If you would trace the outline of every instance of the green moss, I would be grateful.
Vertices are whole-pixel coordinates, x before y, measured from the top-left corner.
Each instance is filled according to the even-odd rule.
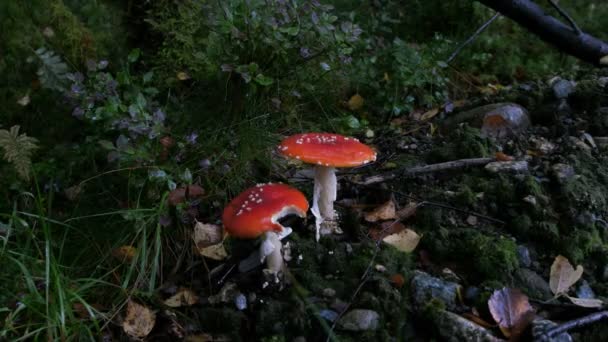
[[[438,163],[457,159],[483,157],[490,155],[491,145],[489,140],[481,137],[479,129],[463,125],[465,126],[460,126],[448,134],[447,139],[450,143],[434,149],[430,151],[426,158],[428,163]]]
[[[473,204],[474,204],[476,199],[475,194],[468,186],[464,185],[460,187],[460,189],[456,195],[456,201],[460,204],[464,206],[469,206]]]
[[[245,321],[245,317],[244,313],[230,308],[208,308],[204,308],[199,311],[199,318],[200,324],[207,332],[227,334],[233,339],[237,341],[241,341],[239,332],[240,328]]]

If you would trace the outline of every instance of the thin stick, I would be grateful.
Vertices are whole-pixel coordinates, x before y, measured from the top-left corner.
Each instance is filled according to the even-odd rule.
[[[484,157],[486,158],[479,158],[461,159],[442,163],[411,167],[398,172],[385,175],[378,175],[370,177],[362,181],[360,184],[365,185],[373,184],[396,178],[398,175],[402,174],[408,176],[419,174],[463,168],[471,166],[480,166],[485,165],[495,160],[495,158]]]
[[[448,64],[459,54],[462,49],[468,45],[478,36],[495,20],[500,16],[500,13],[496,12],[493,17],[492,17],[487,21],[480,27],[465,41],[453,52],[447,60],[446,63],[449,63]]]
[[[568,15],[566,11],[565,11],[553,0],[548,0],[550,3],[559,14],[567,20],[572,28],[577,34],[581,34],[582,30],[578,27],[574,20]]]
[[[550,339],[571,329],[577,328],[586,325],[591,324],[604,319],[608,318],[608,311],[600,311],[586,316],[563,323],[554,328],[547,331],[544,335]]]

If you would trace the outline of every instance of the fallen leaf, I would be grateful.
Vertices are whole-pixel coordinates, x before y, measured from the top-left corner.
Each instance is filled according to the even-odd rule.
[[[500,329],[507,338],[512,337],[517,334],[521,334],[525,328],[533,320],[534,311],[529,302],[527,296],[523,294],[520,290],[511,288],[502,288],[504,289],[494,291],[491,297],[488,301],[488,305],[491,315],[498,324]]]
[[[467,319],[485,328],[492,328],[496,326],[484,320],[478,316],[477,316],[472,313],[463,313],[462,316]]]
[[[199,254],[202,256],[215,260],[223,260],[228,256],[223,244],[224,243],[220,244],[219,244],[206,247],[202,248],[197,248]]]
[[[17,101],[18,104],[22,106],[26,106],[30,103],[30,99],[29,94],[27,94],[21,98]]]
[[[513,157],[506,154],[502,152],[496,152],[495,155],[495,159],[498,161],[513,161],[514,159]]]
[[[356,111],[362,108],[364,104],[364,100],[363,97],[358,94],[355,94],[349,99],[347,103],[347,107],[352,111]]]
[[[395,234],[389,235],[383,238],[383,242],[392,246],[403,252],[407,253],[411,252],[415,249],[419,242],[421,238],[415,231],[406,228],[406,229],[400,232]]]
[[[193,290],[185,288],[181,289],[175,294],[164,301],[164,304],[170,307],[174,307],[190,306],[195,304],[198,302],[199,298]]]
[[[75,185],[70,187],[69,187],[64,190],[64,193],[68,200],[73,201],[77,199],[80,194],[82,190],[82,187],[79,185]]]
[[[583,267],[579,264],[575,270],[568,260],[568,259],[560,255],[558,255],[555,259],[551,267],[550,276],[550,290],[556,295],[565,294],[571,286],[581,278],[583,271]]]
[[[129,245],[126,245],[113,249],[111,255],[122,262],[131,262],[135,256],[137,249],[134,247]]]
[[[425,121],[430,119],[437,115],[439,112],[439,108],[434,108],[432,109],[427,111],[422,114],[420,118],[421,121]]]
[[[394,201],[391,199],[378,207],[372,211],[364,214],[365,220],[369,222],[374,222],[378,221],[391,220],[396,218],[396,209]]]
[[[412,202],[408,204],[408,205],[401,209],[396,212],[395,216],[400,220],[404,220],[411,217],[415,215],[418,207],[417,203]]]
[[[190,186],[177,188],[169,193],[168,199],[168,203],[173,206],[182,203],[186,200],[186,194],[188,199],[203,196],[204,192],[203,188],[198,185],[188,185]]]
[[[603,306],[604,302],[603,301],[599,299],[587,298],[580,298],[567,296],[568,299],[574,304],[578,306],[589,308],[598,308]]]
[[[196,245],[199,250],[207,247],[221,243],[223,239],[223,229],[221,226],[213,224],[206,224],[199,222],[197,222],[194,227],[193,235],[193,239]]]
[[[401,222],[397,221],[387,221],[380,224],[380,225],[369,229],[369,235],[374,241],[378,241],[387,236],[393,234],[400,232],[406,229],[406,228]]]
[[[136,338],[144,338],[151,332],[155,324],[157,314],[145,306],[130,300],[127,302],[127,311],[126,316],[123,322],[123,330],[130,336]]]

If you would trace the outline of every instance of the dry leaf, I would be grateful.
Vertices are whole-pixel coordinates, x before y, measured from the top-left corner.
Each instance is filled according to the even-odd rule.
[[[567,297],[570,301],[576,305],[583,307],[590,308],[598,308],[603,306],[604,304],[602,300],[598,299],[588,298],[590,299],[584,298],[580,298],[567,296]]]
[[[197,248],[199,254],[205,257],[215,260],[222,260],[226,258],[228,256],[223,244],[224,243],[210,246],[203,248]]]
[[[127,304],[127,311],[126,316],[123,322],[123,330],[130,336],[136,338],[144,338],[151,332],[155,324],[156,316],[155,312],[140,304],[129,300]]]
[[[514,159],[513,157],[506,154],[502,152],[496,152],[495,155],[495,159],[498,161],[513,161]]]
[[[387,236],[393,234],[400,232],[406,229],[406,228],[401,222],[397,221],[387,221],[382,223],[378,226],[369,229],[369,235],[373,240],[378,241]]]
[[[395,204],[392,199],[378,207],[372,211],[364,214],[365,221],[372,222],[395,219],[396,217],[396,211]]]
[[[194,227],[193,235],[193,239],[198,249],[200,250],[207,247],[221,243],[223,239],[223,229],[221,226],[212,224],[206,224],[199,222],[197,222]]]
[[[400,220],[404,220],[411,217],[415,215],[418,207],[417,203],[412,202],[408,204],[408,205],[401,209],[396,212],[395,216]]]
[[[608,55],[601,57],[599,61],[599,64],[602,65],[608,65]]]
[[[30,103],[30,99],[29,94],[27,94],[21,98],[17,101],[18,104],[22,106],[26,106]]]
[[[188,73],[181,71],[182,72],[178,72],[177,75],[178,80],[183,81],[190,79],[190,77]]]
[[[566,257],[558,255],[555,259],[551,267],[550,276],[550,287],[555,296],[556,295],[565,294],[571,286],[581,278],[583,271],[583,267],[579,264],[575,270]]]
[[[355,94],[349,99],[347,103],[347,107],[352,111],[356,111],[362,108],[364,104],[364,100],[363,97],[358,94]]]
[[[164,304],[170,307],[174,307],[189,306],[196,304],[198,302],[199,298],[194,291],[190,289],[184,288],[185,289],[180,289],[177,293],[164,301]]]
[[[406,228],[406,229],[398,233],[387,236],[383,238],[383,242],[392,246],[403,252],[407,253],[411,252],[415,249],[419,242],[421,238],[415,231]]]
[[[491,315],[498,324],[504,335],[508,338],[516,334],[520,334],[531,321],[533,317],[534,311],[529,302],[527,297],[519,289],[504,288],[503,289],[494,291],[491,297],[488,301],[488,305]]]
[[[113,251],[112,249],[112,256],[119,260],[123,262],[131,262],[135,256],[137,249],[134,247],[129,245],[125,245],[114,249]]]
[[[80,194],[82,190],[82,188],[79,183],[79,185],[76,185],[66,188],[64,191],[65,196],[69,199],[67,200],[73,201],[77,199]]]
[[[439,112],[439,108],[434,108],[432,109],[427,111],[422,114],[420,118],[421,121],[425,121],[430,119],[437,115]]]
[[[202,196],[204,192],[203,188],[198,185],[189,185],[188,187],[184,187],[178,188],[170,192],[168,196],[168,203],[173,206],[182,203],[187,199],[194,198]]]

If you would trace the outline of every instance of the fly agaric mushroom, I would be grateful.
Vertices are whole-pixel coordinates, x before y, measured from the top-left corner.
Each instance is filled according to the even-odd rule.
[[[282,245],[280,240],[291,233],[291,228],[282,226],[278,221],[287,215],[294,214],[300,217],[305,217],[309,206],[305,196],[300,191],[285,184],[273,183],[259,184],[246,190],[233,199],[224,210],[222,218],[225,230],[228,234],[237,238],[248,239],[254,239],[263,235],[263,240],[260,247],[261,262],[266,261],[269,272],[275,275],[284,267],[281,251]]]
[[[323,234],[331,234],[336,230],[337,226],[335,222],[336,215],[333,205],[337,195],[337,179],[335,173],[337,167],[353,167],[363,165],[376,160],[376,152],[355,138],[347,137],[338,134],[324,133],[306,133],[293,135],[283,140],[279,146],[279,150],[283,155],[316,165],[314,172],[314,185],[313,204],[311,210],[316,219],[316,238],[318,242],[321,231],[321,227],[323,223]]]

